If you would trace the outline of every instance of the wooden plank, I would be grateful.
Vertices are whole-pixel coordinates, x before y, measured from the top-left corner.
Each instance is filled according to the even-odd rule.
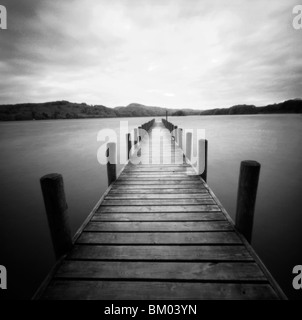
[[[197,176],[196,173],[186,173],[188,172],[181,173],[177,173],[173,172],[169,173],[157,172],[152,173],[148,172],[149,173],[144,172],[138,173],[125,173],[123,172],[120,176],[120,177],[127,178],[133,178],[131,177],[140,178],[154,178],[152,177],[161,178],[167,178],[171,177],[171,178],[175,177],[184,178],[182,177],[193,178],[198,178],[198,174]]]
[[[186,280],[209,281],[266,281],[264,275],[257,265],[258,264],[252,262],[248,263],[237,262],[229,263],[218,263],[182,262],[151,262],[105,261],[65,261],[62,266],[55,275],[55,278],[100,279],[130,279],[143,280],[147,279],[154,280]]]
[[[183,167],[175,169],[171,168],[169,169],[171,170],[167,170],[169,168],[168,166],[166,170],[163,169],[153,170],[149,171],[150,169],[141,168],[140,170],[139,168],[135,169],[127,170],[127,169],[122,172],[122,174],[129,175],[151,175],[155,174],[157,175],[161,174],[166,175],[174,175],[172,174],[182,175],[186,174],[195,175],[197,174],[195,170],[192,167],[190,168]],[[155,166],[153,163],[152,168],[155,169],[156,165]]]
[[[153,213],[168,212],[174,213],[179,212],[210,212],[214,211],[216,212],[221,211],[219,205],[184,205],[172,206],[168,205],[164,206],[151,206],[147,205],[143,206],[103,206],[101,205],[96,212],[109,213],[128,213],[135,212],[148,213],[155,212]]]
[[[153,176],[145,177],[124,177],[124,176],[119,178],[119,181],[138,181],[140,184],[142,180],[143,181],[188,181],[186,182],[190,181],[194,182],[198,181],[201,183],[202,183],[200,179],[197,177],[196,176],[191,178],[192,177],[187,176],[179,177],[162,177],[158,176],[154,177]]]
[[[131,169],[133,170],[129,170],[123,171],[123,174],[128,175],[134,174],[135,175],[146,175],[151,176],[155,174],[156,175],[162,174],[165,175],[171,175],[175,174],[184,175],[184,174],[191,175],[196,175],[196,172],[192,169],[185,169],[179,170],[181,169],[167,170],[153,170],[149,171],[149,169],[141,169],[137,170]]]
[[[226,219],[222,212],[190,212],[188,213],[125,213],[104,213],[96,214],[92,217],[91,221],[149,221],[191,221],[226,220]]]
[[[180,192],[185,192],[185,190],[200,190],[200,191],[204,190],[208,191],[208,187],[207,189],[204,184],[196,185],[195,186],[185,185],[180,186],[178,185],[125,185],[113,184],[112,187],[111,191],[121,190],[125,191],[130,190],[142,190],[146,189],[149,190],[153,190],[162,192],[167,191],[166,189],[172,190]]]
[[[79,244],[119,244],[123,245],[132,244],[150,244],[154,245],[159,244],[185,244],[189,245],[194,244],[242,244],[242,242],[235,232],[180,232],[182,233],[176,232],[163,233],[157,232],[131,233],[113,232],[83,232],[77,242]]]
[[[266,284],[240,284],[218,283],[203,283],[163,282],[150,282],[136,281],[132,282],[126,281],[85,281],[71,280],[67,281],[59,280],[51,282],[43,297],[44,300],[80,300],[84,299],[89,300],[178,300],[207,300],[214,299],[218,300],[222,299],[227,300],[270,300],[278,298],[270,285]]]
[[[162,158],[158,157],[146,158],[143,157],[138,160],[142,162],[140,163],[156,164],[154,165],[167,164],[180,163],[183,161],[183,157],[175,158],[174,159],[170,157]]]
[[[156,172],[154,173],[147,173],[149,174],[143,173],[135,173],[137,174],[131,173],[133,174],[122,173],[120,176],[120,178],[163,178],[181,178],[179,179],[186,178],[199,178],[198,175],[191,173],[190,174],[186,173],[175,173],[171,172],[170,174],[166,173],[160,173]]]
[[[164,166],[166,167],[154,165],[150,165],[149,167],[145,166],[140,168],[140,167],[138,164],[136,168],[132,168],[128,166],[123,172],[125,173],[146,172],[151,172],[149,173],[158,172],[168,173],[173,172],[178,172],[176,173],[183,172],[187,173],[189,172],[193,174],[196,173],[192,168],[192,167],[180,165],[176,167],[172,165],[168,164]]]
[[[141,232],[148,231],[148,232],[155,231],[153,232],[160,231],[164,232],[177,231],[179,232],[184,231],[221,231],[234,230],[233,226],[226,221],[183,221],[179,222],[171,221],[167,222],[163,221],[158,222],[134,222],[111,222],[104,221],[100,222],[91,222],[86,226],[85,231],[95,231],[99,232],[101,231],[110,232],[114,231],[127,232],[135,232],[139,231]]]
[[[193,246],[184,246],[176,245],[162,246],[164,245],[149,246],[141,245],[137,246],[115,245],[93,245],[75,245],[73,251],[68,256],[68,260],[143,260],[154,261],[158,260],[197,261],[252,261],[252,258],[244,246],[239,246],[235,245],[229,246]]]
[[[125,188],[123,189],[117,188],[111,190],[108,196],[110,197],[129,196],[146,198],[144,197],[150,197],[150,200],[151,199],[157,196],[160,191],[160,195],[164,197],[167,196],[171,198],[176,197],[197,197],[208,194],[209,193],[207,189],[163,189],[159,190],[151,189],[131,189]]]
[[[201,185],[202,185],[202,182],[199,180],[193,181],[195,180],[164,180],[146,181],[142,181],[144,180],[138,181],[134,181],[122,180],[118,179],[115,183],[115,185],[157,185],[155,186],[162,185],[178,185],[176,186],[183,185],[188,185],[196,187],[196,186]]]
[[[159,199],[193,199],[191,198],[198,199],[213,199],[208,192],[206,193],[201,193],[191,194],[187,193],[183,194],[171,194],[151,193],[153,194],[148,193],[134,194],[135,193],[130,194],[120,193],[111,193],[107,196],[104,198],[107,200],[138,200]]]
[[[130,199],[125,199],[127,200],[121,199],[105,200],[102,202],[102,206],[148,206],[146,205],[153,206],[177,205],[199,205],[212,204],[216,204],[216,203],[213,198],[209,197],[201,199],[192,198],[190,199],[143,199],[139,200],[135,199],[134,200]]]

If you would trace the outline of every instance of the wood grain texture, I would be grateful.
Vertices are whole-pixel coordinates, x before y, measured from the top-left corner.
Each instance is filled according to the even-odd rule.
[[[97,213],[92,217],[91,221],[117,221],[115,222],[122,221],[148,221],[152,222],[159,221],[204,221],[227,220],[222,212],[199,212],[177,213],[144,213],[138,212],[140,213],[103,213],[99,214]]]
[[[114,193],[110,193],[110,195],[106,196],[105,200],[134,200],[161,199],[193,199],[212,199],[212,198],[208,192],[203,192],[205,193],[192,194],[194,193],[188,194],[190,193],[180,194],[170,194],[166,193],[162,194],[160,193],[146,194],[148,193],[142,194],[144,193],[140,194]]]
[[[84,230],[87,231],[93,231],[114,232],[112,231],[121,232],[135,232],[142,231],[140,232],[151,231],[160,231],[164,232],[176,231],[178,232],[189,231],[193,232],[198,231],[224,231],[233,230],[233,227],[226,221],[182,221],[178,222],[172,221],[164,222],[166,221],[153,222],[155,221],[141,222],[106,222],[108,221],[97,222],[93,221],[88,224]]]
[[[169,195],[174,196],[174,194],[180,195],[184,195],[188,194],[193,195],[199,194],[208,193],[208,190],[205,188],[191,188],[193,189],[186,188],[188,189],[180,188],[155,188],[157,187],[150,188],[120,187],[116,187],[112,188],[109,196],[113,196],[116,194],[120,194],[124,195],[131,194],[135,195],[139,197],[143,194],[152,196],[153,194],[156,195],[159,193],[163,195]]]
[[[193,197],[190,199],[139,199],[141,200],[133,199],[108,199],[110,200],[105,199],[102,204],[102,206],[160,206],[171,205],[169,206],[181,205],[185,206],[186,205],[201,205],[216,204],[216,203],[212,197],[210,197],[199,199]]]
[[[159,280],[171,280],[224,281],[266,281],[264,275],[259,268],[256,263],[244,263],[236,262],[232,263],[228,262],[211,263],[181,262],[150,262],[104,261],[65,261],[62,266],[56,274],[54,278],[109,279],[135,279],[142,280],[146,279]]]
[[[166,246],[162,245],[152,246],[141,245],[137,246],[117,245],[112,246],[106,245],[99,246],[97,245],[93,246],[87,245],[75,245],[73,251],[68,255],[68,259],[79,260],[140,260],[149,260],[147,261],[160,260],[199,261],[223,261],[221,260],[234,261],[252,261],[252,258],[244,246],[239,245],[229,246],[193,246],[184,246],[174,245]]]
[[[172,212],[170,213],[181,212],[217,212],[221,211],[219,205],[181,205],[175,206],[171,205],[161,206],[153,206],[149,205],[141,206],[105,206],[101,205],[96,212],[109,213],[126,213],[137,212],[148,213],[155,212],[153,213],[166,212]]]
[[[168,282],[118,281],[63,281],[57,280],[52,282],[45,292],[43,299],[48,300],[56,299],[61,300],[151,300],[230,300],[274,300],[278,298],[271,286],[267,284],[244,284],[214,283],[196,283]]]
[[[190,245],[194,244],[198,245],[211,244],[217,245],[218,244],[242,244],[242,242],[235,232],[164,232],[166,233],[158,232],[125,232],[127,233],[119,232],[83,232],[77,242],[79,244],[89,244],[93,245],[98,244],[102,245],[109,244],[118,244],[122,245],[133,244],[148,244],[155,245],[166,244],[170,245],[171,244]]]

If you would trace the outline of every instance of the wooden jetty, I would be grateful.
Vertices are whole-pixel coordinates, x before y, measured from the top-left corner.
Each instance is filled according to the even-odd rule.
[[[35,295],[35,299],[159,299],[282,299],[286,298],[281,290],[244,236],[238,231],[228,214],[205,181],[194,169],[183,154],[181,130],[165,120],[157,123],[153,120],[139,128],[149,130],[149,137],[137,138],[136,148],[140,150],[141,164],[134,164],[128,162],[116,180],[113,171],[113,177],[108,177],[111,184],[74,238],[73,244],[61,259]],[[150,143],[160,131],[162,138],[162,146],[155,143],[150,149]],[[174,161],[169,163],[172,154]]]

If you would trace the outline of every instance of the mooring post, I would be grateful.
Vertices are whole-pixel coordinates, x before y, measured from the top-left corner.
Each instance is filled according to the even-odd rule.
[[[107,172],[108,182],[108,186],[113,182],[116,180],[116,165],[117,161],[116,148],[116,143],[108,143],[107,146]]]
[[[136,127],[134,130],[134,144],[135,146],[138,142],[138,130]]]
[[[130,159],[131,153],[130,155],[132,146],[131,139],[131,134],[129,133],[130,134],[126,134],[126,145],[127,159]]]
[[[139,144],[142,139],[142,128],[140,125],[138,128],[138,140]]]
[[[175,142],[177,142],[177,135],[178,127],[176,126],[174,126],[173,134]]]
[[[186,156],[191,162],[192,146],[192,134],[191,132],[187,132],[186,135]]]
[[[181,149],[183,148],[183,131],[180,127],[178,130],[178,144]]]
[[[198,145],[198,170],[199,174],[204,181],[206,182],[207,180],[207,172],[208,154],[208,140],[204,139],[200,139]]]
[[[253,222],[257,191],[260,169],[261,165],[256,161],[247,160],[241,162],[239,179],[237,200],[236,221],[236,226],[239,231],[243,234],[250,244],[252,237]]]
[[[62,175],[54,173],[43,176],[40,180],[41,187],[49,226],[53,245],[56,257],[58,259],[68,252],[69,252],[72,247],[72,242],[71,233],[68,221],[68,208],[65,195],[63,179]]]

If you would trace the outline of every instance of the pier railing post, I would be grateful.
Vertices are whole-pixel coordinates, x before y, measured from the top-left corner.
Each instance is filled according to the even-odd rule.
[[[142,128],[140,125],[138,128],[138,142],[140,143],[142,139]]]
[[[192,134],[191,132],[187,132],[186,135],[186,156],[191,162],[192,148]]]
[[[71,233],[68,221],[68,208],[65,195],[63,179],[62,175],[54,173],[43,176],[40,180],[45,206],[49,226],[53,245],[56,257],[58,259],[69,251],[72,247],[72,240]]]
[[[238,230],[244,235],[248,242],[251,242],[252,236],[253,222],[257,191],[260,169],[260,164],[255,161],[242,161],[241,163],[239,180],[237,201],[236,220],[236,226]]]
[[[138,130],[136,127],[134,130],[134,144],[135,146],[138,142]]]
[[[132,146],[131,138],[131,134],[129,133],[130,134],[126,134],[126,145],[127,159],[130,159],[131,154],[130,154]]]
[[[184,129],[180,128],[178,130],[178,144],[181,149],[183,148],[183,130]]]
[[[107,158],[108,156],[107,168],[108,186],[113,182],[116,180],[116,165],[117,161],[116,148],[116,143],[108,143],[107,146]]]
[[[174,126],[173,135],[174,137],[174,141],[177,142],[177,138],[178,126]]]
[[[200,139],[198,145],[198,172],[202,179],[206,182],[207,180],[207,172],[208,154],[208,140],[202,139]]]

